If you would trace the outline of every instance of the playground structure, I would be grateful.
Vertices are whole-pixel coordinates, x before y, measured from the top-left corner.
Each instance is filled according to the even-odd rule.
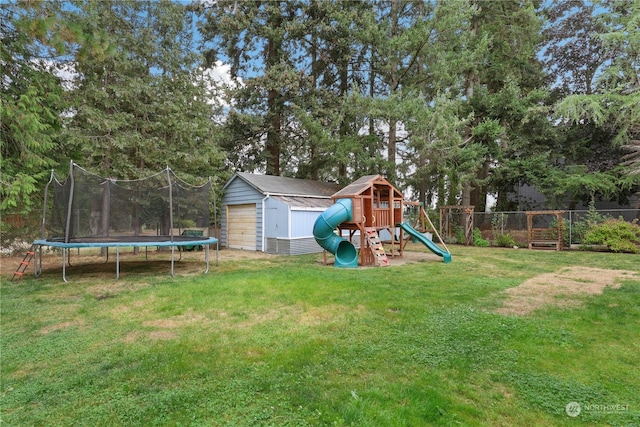
[[[333,204],[329,209],[319,216],[314,225],[313,234],[319,245],[334,255],[334,266],[345,268],[374,265],[383,266],[389,265],[389,257],[402,257],[406,243],[404,233],[414,237],[447,262],[451,261],[450,253],[441,249],[409,224],[403,221],[403,215],[406,204],[403,194],[381,175],[369,175],[362,177],[336,193],[332,197]],[[353,242],[356,234],[359,239],[359,254]],[[388,236],[388,240],[382,241],[380,235]],[[390,247],[389,252],[385,251],[384,243]],[[348,234],[348,238],[342,237],[344,231]],[[397,228],[399,235],[395,234]],[[339,233],[334,233],[337,228]]]
[[[211,180],[200,186],[193,186],[178,178],[168,167],[163,171],[146,178],[131,180],[104,178],[89,172],[71,161],[68,178],[60,180],[52,170],[50,182],[46,185],[41,232],[41,239],[35,240],[24,262],[28,263],[35,256],[34,275],[39,276],[42,271],[42,247],[47,246],[62,249],[62,278],[66,282],[66,268],[69,258],[69,249],[94,247],[101,248],[108,260],[109,248],[114,247],[116,251],[116,280],[120,272],[120,249],[124,247],[131,248],[137,253],[140,247],[165,247],[171,250],[171,275],[174,276],[175,248],[179,251],[200,248],[205,248],[206,273],[209,269],[209,249],[211,244],[216,244],[216,263],[218,258],[218,239],[205,235],[210,223],[209,218],[211,187]]]

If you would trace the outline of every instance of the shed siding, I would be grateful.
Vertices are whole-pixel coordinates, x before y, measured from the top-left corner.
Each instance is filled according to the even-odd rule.
[[[296,210],[292,209],[291,214],[291,238],[302,238],[313,237],[313,227],[316,220],[322,213],[324,211]]]
[[[291,255],[295,255],[315,253],[319,253],[323,251],[323,250],[317,243],[313,237],[309,238],[291,239]]]
[[[268,198],[265,202],[265,207],[266,211],[265,213],[264,230],[265,238],[285,238],[289,237],[289,206],[279,200],[272,198]]]
[[[314,238],[285,239],[267,238],[266,241],[266,252],[273,254],[288,255],[298,255],[315,253],[319,253],[323,250],[316,242]]]

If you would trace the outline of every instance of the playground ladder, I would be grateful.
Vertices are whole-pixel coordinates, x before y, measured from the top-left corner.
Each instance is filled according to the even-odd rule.
[[[31,247],[25,254],[23,259],[20,263],[17,269],[12,276],[12,281],[16,278],[21,279],[28,266],[29,266],[32,260],[35,255],[35,246],[31,246]]]
[[[386,266],[390,265],[389,261],[379,237],[377,230],[373,227],[366,227],[366,236],[369,243],[369,247],[372,252],[377,264],[380,266]]]

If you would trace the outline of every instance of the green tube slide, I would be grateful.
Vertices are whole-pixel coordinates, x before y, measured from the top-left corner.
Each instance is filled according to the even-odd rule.
[[[357,250],[353,244],[347,240],[337,235],[334,231],[337,226],[343,222],[352,220],[352,203],[351,199],[338,199],[335,204],[331,206],[316,219],[313,229],[313,234],[316,241],[322,248],[333,254],[335,259],[334,266],[344,268],[356,268],[358,264]]]

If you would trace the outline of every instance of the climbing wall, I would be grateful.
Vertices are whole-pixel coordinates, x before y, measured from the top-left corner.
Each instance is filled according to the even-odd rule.
[[[379,266],[389,266],[389,261],[376,229],[372,227],[366,227],[366,236],[368,243],[368,245],[375,259],[375,263]]]

